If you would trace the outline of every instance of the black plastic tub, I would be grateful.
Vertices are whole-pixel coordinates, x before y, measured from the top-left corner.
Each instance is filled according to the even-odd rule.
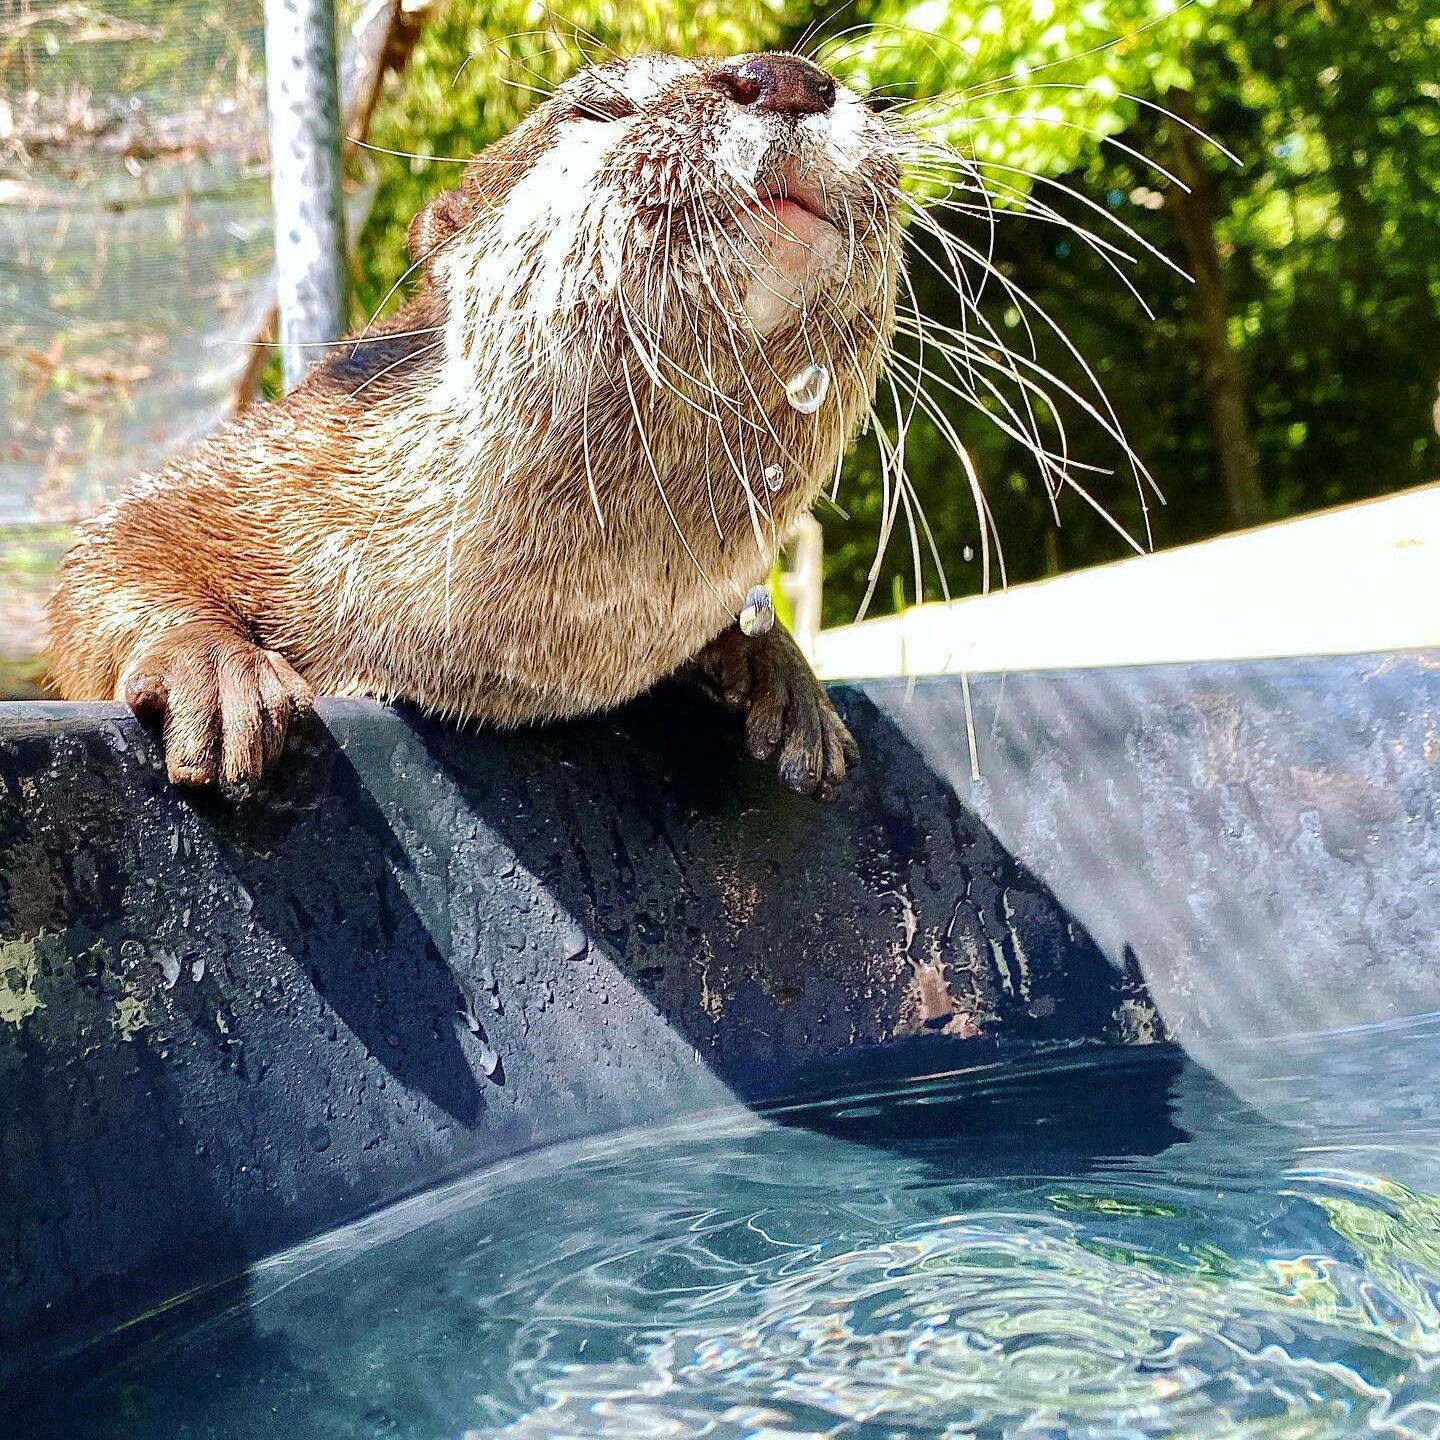
[[[61,1338],[82,1338],[402,1196],[518,1151],[735,1103],[815,1093],[856,1056],[897,1074],[1062,1046],[1181,1044],[1239,1096],[1270,1111],[1329,1103],[1322,1062],[1297,1063],[1285,1039],[1440,1011],[1440,653],[990,677],[953,678],[876,682],[835,692],[866,758],[840,800],[826,808],[784,793],[765,768],[741,757],[731,722],[685,694],[660,694],[615,717],[513,737],[465,734],[372,703],[330,702],[288,757],[270,798],[242,809],[180,798],[166,786],[156,743],[118,706],[0,705],[0,1326],[13,1388]],[[1383,1071],[1362,1091],[1382,1110],[1390,1092]]]

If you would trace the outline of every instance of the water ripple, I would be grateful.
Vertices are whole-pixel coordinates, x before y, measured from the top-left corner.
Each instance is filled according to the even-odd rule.
[[[1436,1172],[1433,1135],[1412,1125],[1434,1102],[1410,1096],[1402,1131],[1322,1134],[1263,1119],[1196,1067],[1159,1053],[1082,1057],[943,1077],[786,1107],[762,1122],[744,1114],[535,1157],[418,1199],[260,1266],[242,1303],[178,1310],[159,1333],[107,1372],[79,1374],[30,1434],[113,1440],[375,1440],[819,1440],[1055,1440],[1440,1438],[1440,1199],[1395,1177]]]

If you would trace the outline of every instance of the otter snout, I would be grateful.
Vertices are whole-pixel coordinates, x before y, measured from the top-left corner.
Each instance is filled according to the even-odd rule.
[[[714,72],[714,82],[736,103],[766,113],[797,116],[826,113],[832,109],[837,97],[836,81],[820,67],[797,55],[766,53],[723,65]]]

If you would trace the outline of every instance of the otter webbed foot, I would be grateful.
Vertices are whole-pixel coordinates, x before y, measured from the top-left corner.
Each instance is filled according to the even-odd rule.
[[[204,621],[178,625],[139,650],[122,671],[120,694],[139,718],[162,721],[167,771],[172,783],[192,787],[217,785],[229,799],[244,799],[253,794],[264,772],[279,759],[292,723],[313,708],[311,686],[276,652],[265,650],[218,622]]]
[[[778,624],[765,634],[750,637],[731,627],[715,639],[692,661],[692,672],[716,698],[745,717],[746,748],[757,761],[776,757],[779,777],[789,789],[824,801],[834,798],[849,769],[859,762],[859,748],[792,636]]]

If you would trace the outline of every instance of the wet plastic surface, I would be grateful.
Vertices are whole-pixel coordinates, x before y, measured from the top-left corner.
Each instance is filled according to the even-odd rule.
[[[556,1140],[823,1084],[825,1066],[859,1046],[932,1047],[937,1062],[1076,1038],[1138,1043],[1176,1037],[1242,1095],[1261,1086],[1266,1037],[1440,1009],[1440,656],[1401,656],[972,679],[968,722],[959,681],[883,682],[836,692],[866,760],[835,806],[798,799],[740,753],[732,723],[687,695],[661,694],[617,716],[510,738],[463,733],[361,702],[332,702],[287,760],[270,799],[244,810],[181,799],[165,785],[157,744],[116,706],[0,706],[0,1329],[14,1342],[162,1299],[477,1162]],[[982,780],[970,779],[970,727]]]

